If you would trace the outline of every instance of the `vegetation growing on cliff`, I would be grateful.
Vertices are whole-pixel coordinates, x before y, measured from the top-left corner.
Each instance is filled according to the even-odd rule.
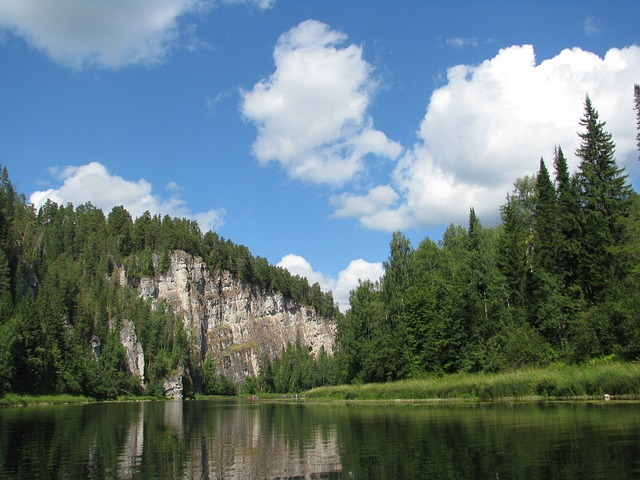
[[[192,384],[186,388],[212,392],[218,388],[221,380],[203,371],[200,359],[192,358],[181,320],[162,307],[153,311],[148,303],[140,299],[135,291],[120,285],[119,270],[122,265],[131,281],[167,267],[170,250],[180,249],[205,259],[210,271],[227,270],[244,280],[258,285],[268,291],[277,291],[301,303],[316,307],[325,317],[334,317],[338,311],[330,294],[281,268],[269,265],[265,258],[253,257],[246,247],[237,245],[211,232],[203,234],[196,223],[190,220],[156,216],[146,213],[134,220],[123,207],[115,207],[107,216],[99,209],[88,203],[76,207],[48,202],[36,213],[11,182],[6,168],[1,168],[0,183],[0,394],[11,392],[30,394],[66,393],[104,398],[140,393],[140,379],[130,376],[119,334],[119,323],[123,318],[132,320],[145,354],[145,377],[148,394],[162,393],[162,380],[181,366],[189,368]]]

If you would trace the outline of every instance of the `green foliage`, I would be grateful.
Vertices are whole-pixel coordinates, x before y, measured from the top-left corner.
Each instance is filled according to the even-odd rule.
[[[296,302],[316,308],[322,317],[329,318],[337,318],[340,314],[338,307],[334,302],[332,292],[323,292],[317,283],[310,286],[307,279],[290,273],[286,269],[270,265],[266,259],[261,257],[253,257],[246,246],[237,245],[213,232],[207,232],[202,239],[203,256],[211,272],[227,271],[244,281],[258,286],[266,291],[278,292]]]
[[[298,343],[287,345],[280,355],[271,361],[266,354],[262,359],[258,378],[248,377],[242,388],[243,393],[253,394],[260,393],[272,393],[287,394],[298,393],[318,386],[333,385],[337,384],[336,367],[336,361],[334,357],[329,357],[323,347],[315,357],[307,347]]]
[[[216,372],[215,366],[210,357],[207,357],[203,364],[203,380],[202,393],[206,395],[225,396],[233,396],[238,392],[233,382],[222,375],[218,375]],[[255,391],[246,393],[256,393]]]
[[[640,151],[640,85],[635,83],[634,88],[634,108],[636,112],[636,119],[637,133],[636,138],[638,150]]]
[[[145,377],[148,391],[153,395],[162,394],[163,379],[185,368],[184,383],[186,392],[192,395],[194,387],[225,394],[235,393],[235,386],[225,379],[203,371],[202,359],[195,357],[180,319],[162,305],[152,310],[151,305],[139,298],[134,290],[120,285],[121,268],[125,269],[129,281],[134,284],[142,277],[165,271],[170,266],[170,251],[179,250],[205,258],[212,273],[227,270],[241,279],[267,291],[278,291],[292,299],[314,307],[327,317],[340,315],[330,293],[322,292],[318,284],[309,287],[308,281],[271,265],[263,258],[254,258],[246,247],[236,245],[211,232],[203,235],[195,221],[145,213],[134,220],[123,206],[115,206],[107,216],[90,203],[79,205],[58,205],[50,200],[36,213],[10,182],[6,168],[0,168],[0,393],[13,392],[28,394],[71,393],[103,398],[140,394],[140,379],[131,375],[118,334],[123,319],[131,320],[145,354]],[[99,351],[94,351],[91,344],[95,339],[100,345]]]
[[[476,371],[492,372],[548,365],[555,361],[579,362],[612,353],[629,360],[639,359],[640,347],[638,290],[640,283],[640,202],[626,180],[625,172],[615,164],[613,140],[587,96],[578,153],[581,162],[577,174],[571,177],[561,147],[554,151],[555,185],[542,158],[536,176],[518,179],[501,210],[501,225],[486,229],[471,207],[467,229],[451,225],[444,233],[439,245],[427,238],[414,251],[402,233],[394,233],[390,243],[390,256],[380,285],[363,282],[351,294],[351,310],[338,321],[337,356],[342,381],[349,383],[378,382],[396,379]]]
[[[605,122],[601,122],[588,96],[585,101],[585,113],[580,122],[585,131],[579,134],[581,143],[575,154],[581,159],[578,172],[579,188],[578,199],[582,213],[580,217],[581,235],[580,277],[579,281],[588,300],[597,303],[601,294],[605,291],[611,274],[618,266],[612,251],[624,236],[624,217],[628,216],[629,200],[632,190],[628,184],[624,169],[618,168],[614,158],[615,147],[611,134],[604,130]]]

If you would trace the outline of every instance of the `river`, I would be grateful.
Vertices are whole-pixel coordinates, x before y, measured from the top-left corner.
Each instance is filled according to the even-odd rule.
[[[308,403],[234,399],[175,402],[114,403],[62,406],[0,408],[0,479],[253,479],[294,478],[323,479],[410,479],[414,478],[445,479],[621,479],[640,478],[640,404],[607,402],[598,404],[583,403],[443,404]]]

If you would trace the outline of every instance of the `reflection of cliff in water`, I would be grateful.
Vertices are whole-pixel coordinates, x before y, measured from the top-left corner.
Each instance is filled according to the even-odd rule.
[[[341,466],[335,424],[324,422],[316,418],[306,407],[304,416],[300,405],[285,405],[286,414],[282,412],[283,405],[256,404],[239,407],[237,403],[229,404],[227,408],[222,407],[211,408],[211,404],[195,402],[185,405],[185,418],[193,415],[193,419],[201,419],[202,423],[189,424],[190,431],[191,453],[187,466],[187,478],[209,479],[286,478],[340,478]]]
[[[109,413],[94,426],[83,431],[91,436],[92,441],[73,450],[90,471],[108,473],[122,479],[145,478],[220,479],[289,478],[340,478],[341,466],[337,441],[337,430],[335,422],[327,421],[326,415],[307,406],[296,404],[251,403],[234,401],[194,402],[173,401],[100,406]],[[96,413],[81,416],[93,419],[102,418]],[[107,446],[114,447],[111,455]],[[77,430],[82,430],[80,419]]]
[[[127,480],[133,478],[141,463],[142,459],[144,443],[144,402],[137,413],[133,415],[127,430],[125,443],[121,453],[117,456],[117,478]]]

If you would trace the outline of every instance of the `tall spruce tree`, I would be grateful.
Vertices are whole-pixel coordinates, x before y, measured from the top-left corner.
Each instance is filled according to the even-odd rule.
[[[596,302],[600,294],[610,281],[613,271],[616,267],[612,250],[623,238],[624,217],[628,214],[630,196],[632,192],[623,168],[618,168],[614,157],[615,147],[611,134],[604,129],[606,123],[601,121],[598,114],[587,95],[585,102],[585,113],[579,124],[585,129],[579,135],[581,142],[575,154],[580,158],[578,176],[579,186],[578,199],[582,210],[581,221],[581,262],[580,281],[589,302]]]
[[[498,330],[500,322],[500,312],[503,308],[507,291],[503,291],[502,278],[497,267],[496,254],[498,243],[494,230],[483,227],[473,208],[470,208],[469,227],[467,234],[467,265],[465,270],[467,275],[466,290],[463,295],[462,308],[464,331],[467,336],[466,343],[461,352],[464,359],[464,368],[468,370],[477,370],[483,368],[486,363],[486,343]]]
[[[635,83],[634,88],[634,108],[636,112],[636,121],[637,133],[636,137],[638,150],[640,151],[640,85]]]
[[[498,266],[506,281],[508,290],[507,305],[508,309],[516,309],[515,316],[520,318],[526,302],[526,282],[529,269],[527,248],[529,231],[523,210],[522,203],[517,195],[507,195],[506,203],[501,208],[502,229],[500,235]]]
[[[541,157],[535,187],[534,229],[534,261],[537,267],[542,268],[551,273],[557,271],[557,254],[558,244],[556,224],[556,194],[547,169],[543,159]]]
[[[577,176],[572,178],[569,173],[567,161],[561,147],[557,146],[554,153],[554,160],[556,191],[556,229],[558,233],[558,249],[557,256],[558,270],[562,276],[566,287],[574,286],[577,277],[578,258],[580,247],[580,208],[578,202],[578,187]]]
[[[563,287],[564,276],[563,272],[561,231],[558,224],[559,207],[557,201],[557,195],[543,159],[541,159],[535,187],[535,202],[533,220],[533,251],[532,268],[528,277],[529,322],[541,336],[541,339],[546,341],[557,349],[561,347],[563,336],[566,331],[568,303]],[[563,172],[562,177],[568,177],[568,173]]]
[[[387,311],[385,322],[381,325],[382,336],[377,351],[386,352],[382,358],[385,365],[385,373],[386,379],[395,379],[402,378],[406,373],[409,366],[406,347],[407,336],[405,312],[406,308],[406,296],[413,279],[411,258],[413,250],[410,240],[400,232],[394,232],[390,244],[390,253],[387,262],[384,262],[385,273],[382,279],[381,288],[382,297]]]

